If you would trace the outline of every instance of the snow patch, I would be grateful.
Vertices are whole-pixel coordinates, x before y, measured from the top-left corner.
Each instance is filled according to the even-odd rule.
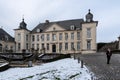
[[[53,62],[48,63],[37,66],[32,67],[28,68],[11,68],[5,71],[0,73],[0,80],[91,80],[91,75],[88,69],[84,66],[84,68],[81,68],[80,62],[79,64],[78,61],[70,58],[66,58],[68,59],[64,59]]]

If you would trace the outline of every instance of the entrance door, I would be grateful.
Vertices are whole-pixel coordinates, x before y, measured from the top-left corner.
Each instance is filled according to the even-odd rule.
[[[52,52],[56,52],[56,45],[54,43],[52,46]]]

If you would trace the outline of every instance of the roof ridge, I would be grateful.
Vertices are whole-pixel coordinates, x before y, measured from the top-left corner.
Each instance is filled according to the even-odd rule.
[[[53,24],[57,24],[66,29],[66,30],[70,30],[70,26],[73,25],[77,26],[76,27],[77,29],[77,27],[81,28],[81,23],[84,22],[84,19],[69,19],[71,20],[66,20],[58,21],[54,21],[47,23],[43,22],[45,23],[39,23],[32,31],[33,33],[36,32],[37,29],[41,29],[43,31],[49,26]]]
[[[84,19],[80,18],[82,19],[74,19],[66,20],[54,21],[48,22],[51,23],[61,22],[68,21],[72,21],[79,20],[83,20],[84,22]],[[41,24],[45,24],[47,22],[41,22],[43,23],[38,23]]]

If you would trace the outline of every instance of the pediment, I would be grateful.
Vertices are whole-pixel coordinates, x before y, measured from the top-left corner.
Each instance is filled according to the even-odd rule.
[[[47,26],[49,27],[45,29],[44,32],[55,31],[61,31],[65,30],[65,29],[57,24],[53,24],[49,26]]]

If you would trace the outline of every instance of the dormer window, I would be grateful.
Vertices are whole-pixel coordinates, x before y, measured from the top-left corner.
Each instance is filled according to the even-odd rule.
[[[89,22],[92,20],[88,19],[85,21]]]
[[[36,32],[40,32],[40,29],[37,29]]]
[[[71,25],[70,28],[71,30],[75,30],[75,26],[73,25]]]
[[[5,35],[5,40],[8,41],[8,37],[9,36]]]

